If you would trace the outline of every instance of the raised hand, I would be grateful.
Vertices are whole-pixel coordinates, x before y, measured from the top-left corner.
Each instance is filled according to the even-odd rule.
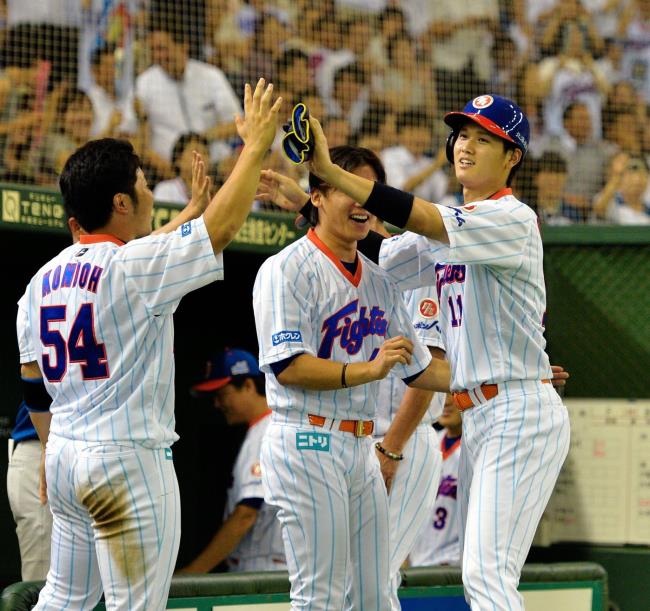
[[[312,158],[309,165],[312,172],[323,179],[327,179],[327,175],[334,165],[331,160],[329,152],[329,147],[325,135],[319,122],[315,117],[310,116],[310,124],[315,142],[315,146]]]
[[[277,117],[282,101],[281,96],[272,105],[273,84],[265,85],[265,80],[260,78],[253,92],[250,84],[245,84],[244,103],[244,118],[239,115],[235,117],[236,128],[240,137],[244,142],[246,146],[258,146],[265,150],[270,147],[275,137],[277,129]]]
[[[298,212],[306,203],[309,199],[309,195],[300,187],[296,181],[273,170],[272,169],[262,170],[260,181],[257,188],[256,199],[271,202],[277,205],[283,209],[292,212]]]
[[[212,181],[211,177],[207,175],[205,162],[199,152],[193,150],[192,155],[192,174],[191,197],[191,201],[197,212],[197,216],[202,214],[205,210],[210,202],[211,196]]]
[[[385,341],[382,345],[375,359],[371,362],[377,379],[383,379],[395,365],[399,364],[406,365],[410,364],[413,351],[413,344],[409,339],[402,336],[396,336]]]

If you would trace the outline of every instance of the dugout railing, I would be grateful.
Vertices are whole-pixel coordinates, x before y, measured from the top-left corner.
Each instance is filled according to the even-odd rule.
[[[193,576],[177,576],[173,578],[167,609],[210,611],[216,607],[277,610],[288,609],[289,580],[285,572],[267,573],[216,574]],[[524,567],[520,588],[525,597],[527,610],[534,611],[551,608],[555,611],[606,611],[608,607],[607,573],[600,565],[593,563],[558,563],[554,564],[529,564]],[[459,567],[431,567],[402,570],[403,579],[399,594],[403,610],[410,611],[434,608],[440,611],[467,609],[462,597],[461,574]],[[29,611],[36,602],[43,582],[20,582],[6,588],[0,598],[0,611]],[[103,604],[99,604],[97,611],[103,609]]]

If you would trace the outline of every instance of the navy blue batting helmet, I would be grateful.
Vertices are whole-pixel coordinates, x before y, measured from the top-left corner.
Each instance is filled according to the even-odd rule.
[[[448,141],[447,152],[447,159],[453,164],[453,143],[460,128],[468,119],[476,123],[488,131],[503,139],[513,143],[521,150],[524,156],[527,152],[530,134],[530,128],[527,118],[519,106],[509,99],[493,94],[485,94],[477,97],[467,103],[462,112],[449,112],[444,116],[444,120],[453,130]]]

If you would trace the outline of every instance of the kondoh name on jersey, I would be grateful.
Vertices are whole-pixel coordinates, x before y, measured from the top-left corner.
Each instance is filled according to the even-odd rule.
[[[53,291],[63,288],[80,288],[96,293],[103,268],[89,263],[71,262],[64,266],[60,265],[44,273],[42,281],[42,297],[45,297]]]

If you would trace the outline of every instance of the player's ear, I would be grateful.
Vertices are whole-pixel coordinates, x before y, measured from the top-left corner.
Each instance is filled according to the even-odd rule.
[[[113,198],[113,211],[117,214],[123,215],[127,214],[132,206],[131,199],[129,195],[124,193],[116,193]]]
[[[316,189],[312,189],[310,195],[312,204],[317,208],[321,207],[322,203],[323,195],[320,190]]]
[[[513,148],[509,150],[510,154],[509,164],[511,168],[518,164],[521,159],[523,154],[520,148]]]

